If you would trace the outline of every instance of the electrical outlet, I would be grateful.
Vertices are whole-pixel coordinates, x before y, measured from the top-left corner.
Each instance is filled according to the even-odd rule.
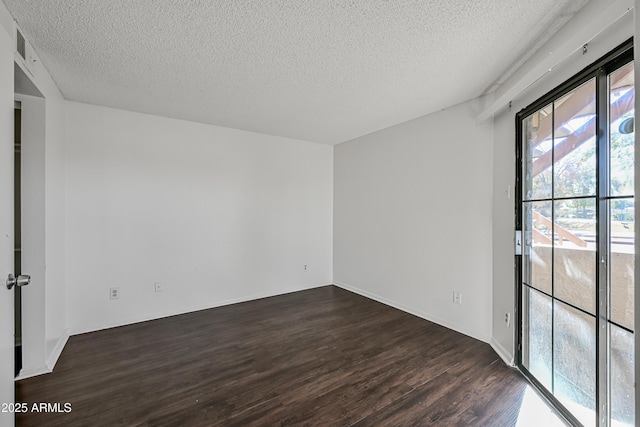
[[[161,292],[163,291],[162,284],[159,282],[154,282],[154,288],[156,293]]]
[[[305,264],[304,267],[304,271],[308,271],[308,265]]]
[[[116,287],[114,288],[110,288],[109,293],[110,291],[110,299],[112,300],[119,299],[120,292],[120,288]]]
[[[462,292],[456,291],[454,291],[453,294],[453,303],[459,305],[463,304],[462,303]]]
[[[507,328],[509,328],[511,323],[511,315],[510,313],[506,313],[505,316],[505,323]]]

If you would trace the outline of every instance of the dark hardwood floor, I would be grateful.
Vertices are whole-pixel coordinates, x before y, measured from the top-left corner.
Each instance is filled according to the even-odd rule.
[[[337,426],[442,425],[515,426],[528,384],[517,371],[506,366],[487,344],[403,312],[333,286],[320,288],[100,331],[71,337],[53,373],[16,382],[16,399],[20,402],[72,403],[70,413],[29,413],[17,415],[17,426],[221,426],[304,425]]]

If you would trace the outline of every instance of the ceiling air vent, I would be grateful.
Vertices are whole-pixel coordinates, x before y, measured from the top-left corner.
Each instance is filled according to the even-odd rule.
[[[20,30],[16,27],[16,50],[19,55],[25,60],[26,60],[26,43],[25,39]]]
[[[34,74],[34,66],[37,61],[37,58],[33,49],[29,42],[25,38],[22,32],[14,20],[15,36],[15,56],[16,63],[18,63],[33,76]]]

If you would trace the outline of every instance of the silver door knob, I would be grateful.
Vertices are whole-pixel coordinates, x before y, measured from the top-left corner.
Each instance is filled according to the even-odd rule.
[[[9,274],[8,279],[7,277],[6,283],[7,289],[11,289],[15,286],[20,287],[25,286],[29,284],[32,278],[28,275],[20,275],[16,278],[13,274]]]

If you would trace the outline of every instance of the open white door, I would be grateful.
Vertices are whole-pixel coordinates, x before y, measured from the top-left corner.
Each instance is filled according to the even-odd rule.
[[[9,274],[13,273],[14,253],[14,200],[13,196],[14,162],[14,68],[11,38],[0,26],[0,406],[0,426],[14,426],[14,413],[6,412],[4,404],[14,403],[14,290],[8,290],[5,281]]]

